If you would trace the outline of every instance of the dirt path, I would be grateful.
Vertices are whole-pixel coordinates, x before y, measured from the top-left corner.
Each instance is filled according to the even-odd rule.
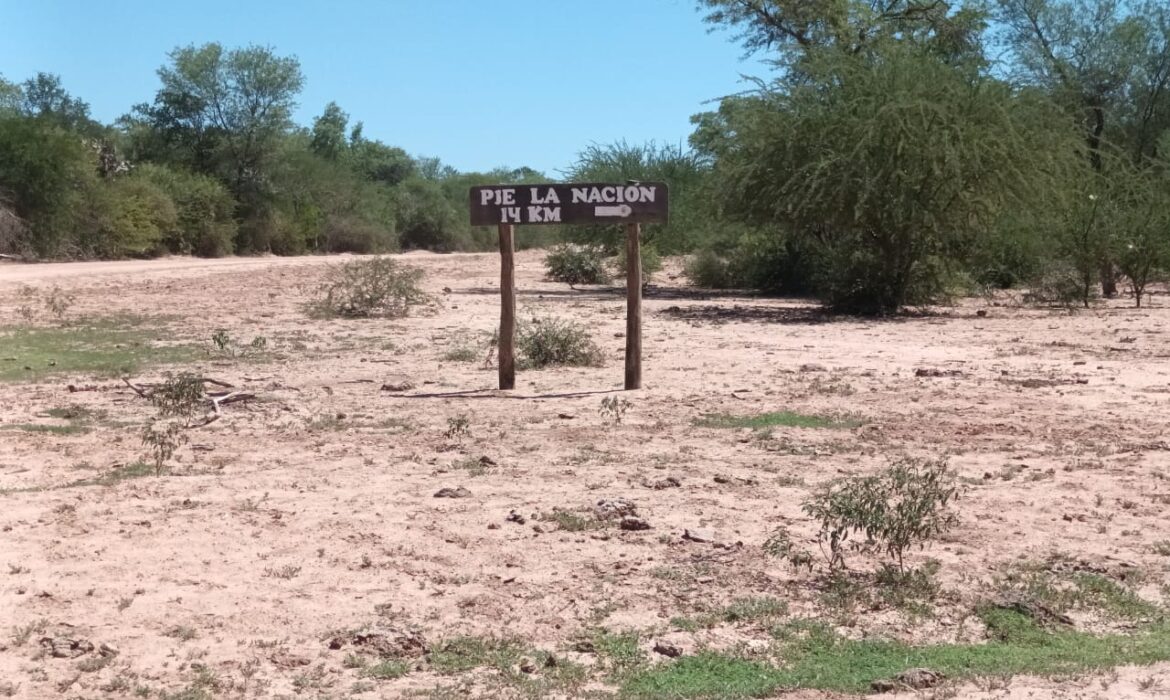
[[[127,276],[139,278],[150,277],[187,277],[236,273],[258,270],[310,267],[334,263],[359,256],[342,255],[338,256],[309,256],[287,257],[270,256],[254,257],[231,257],[212,259],[185,257],[172,257],[144,260],[93,261],[30,264],[6,262],[0,262],[0,284],[29,284],[58,282],[64,279],[81,280],[98,277]],[[392,256],[401,259],[414,259],[432,257],[431,253],[413,252]],[[443,257],[460,257],[460,253]]]
[[[125,469],[143,458],[142,433],[157,411],[110,373],[67,372],[55,346],[36,358],[0,334],[0,365],[31,374],[0,386],[0,694],[11,683],[16,697],[226,697],[575,697],[592,688],[617,692],[622,663],[658,664],[658,640],[691,654],[707,648],[770,659],[777,625],[817,619],[843,637],[894,639],[913,644],[983,643],[988,631],[975,611],[1020,569],[1066,587],[1083,575],[1096,586],[1067,610],[1079,630],[1124,634],[1164,613],[1170,593],[1170,314],[1165,295],[1150,309],[1132,310],[1121,300],[1078,314],[973,300],[915,319],[825,319],[805,302],[703,293],[674,280],[676,261],[645,294],[645,390],[604,395],[622,385],[624,303],[618,290],[575,290],[544,280],[540,252],[517,254],[520,320],[550,316],[583,323],[604,354],[606,366],[520,371],[513,394],[494,392],[496,370],[483,362],[498,315],[498,256],[409,254],[439,306],[403,319],[321,320],[304,312],[330,258],[231,258],[0,266],[0,326],[22,325],[16,285],[58,285],[76,297],[68,324],[40,318],[40,332],[61,345],[88,320],[121,319],[130,329],[101,327],[78,356],[100,342],[133,349],[155,341],[191,350],[180,365],[135,368],[133,381],[154,384],[180,369],[223,380],[260,398],[226,407],[220,421],[190,431],[163,476]],[[870,474],[905,456],[948,460],[964,487],[955,530],[911,558],[913,567],[937,562],[937,592],[918,607],[892,602],[873,584],[879,558],[850,554],[858,586],[830,590],[818,555],[813,573],[765,554],[764,542],[782,526],[798,547],[818,553],[817,527],[800,505],[832,479]],[[938,694],[966,698],[1158,698],[1170,687],[1170,665],[1158,664],[1073,680],[1017,678],[951,686]],[[356,630],[416,630],[429,649],[447,651],[374,676]],[[832,427],[719,428],[703,421],[710,414],[753,416],[782,411],[833,418]],[[630,501],[652,529],[626,531],[594,514],[601,499]],[[262,357],[217,352],[210,340],[221,328],[245,349],[256,336],[267,339]],[[48,655],[41,638],[57,636],[95,645],[76,660]],[[509,670],[537,652],[556,654],[559,664],[520,674]],[[630,402],[620,421],[599,410],[602,395]],[[471,654],[504,638],[514,646]],[[104,643],[119,652],[105,662],[97,650]],[[435,498],[441,489],[461,489],[461,498]],[[715,542],[683,537],[699,529]],[[808,690],[799,699],[836,697]]]

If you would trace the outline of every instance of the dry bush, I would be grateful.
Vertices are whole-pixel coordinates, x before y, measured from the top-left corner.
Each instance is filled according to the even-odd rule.
[[[522,366],[526,368],[541,368],[555,366],[600,366],[603,362],[603,356],[599,347],[592,341],[586,328],[574,322],[555,318],[535,318],[518,328],[517,344]]]
[[[421,269],[403,265],[386,256],[361,260],[356,260],[329,269],[325,283],[318,289],[318,297],[310,306],[310,311],[316,316],[350,318],[389,317],[393,318],[406,316],[411,306],[428,305],[434,301],[418,286],[425,274]]]

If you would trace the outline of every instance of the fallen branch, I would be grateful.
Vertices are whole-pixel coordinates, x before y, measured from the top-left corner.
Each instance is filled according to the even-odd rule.
[[[123,377],[122,379],[125,384],[141,397],[146,399],[150,399],[150,394],[143,389],[137,386],[130,382],[127,378]]]

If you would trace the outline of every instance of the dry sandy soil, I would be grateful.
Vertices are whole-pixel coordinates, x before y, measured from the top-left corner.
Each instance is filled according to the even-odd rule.
[[[1167,592],[1170,483],[1170,301],[1163,293],[1140,311],[1119,300],[1077,313],[980,299],[925,315],[887,320],[825,319],[805,302],[700,293],[666,272],[646,293],[644,390],[621,393],[624,301],[618,289],[577,291],[542,279],[542,255],[525,251],[517,259],[520,316],[555,315],[586,323],[605,353],[605,366],[520,372],[515,392],[497,393],[483,338],[498,322],[497,255],[402,255],[426,271],[425,286],[440,302],[435,310],[393,320],[315,320],[303,310],[331,260],[309,258],[0,266],[0,325],[20,326],[21,285],[72,292],[71,323],[116,317],[136,330],[164,327],[166,341],[199,348],[182,364],[144,366],[129,379],[145,386],[185,368],[258,395],[256,400],[224,406],[222,419],[190,431],[162,477],[110,478],[144,456],[140,434],[156,410],[115,377],[64,372],[0,384],[0,692],[15,697],[323,697],[608,696],[620,690],[612,672],[623,660],[582,642],[636,631],[636,656],[662,664],[654,643],[666,640],[688,655],[704,648],[767,657],[772,627],[786,620],[816,617],[849,638],[891,638],[919,644],[980,641],[986,636],[974,609],[1001,594],[1013,571],[1093,573],[1160,607]],[[922,611],[861,591],[834,600],[826,589],[815,524],[800,510],[804,498],[834,478],[875,472],[902,456],[947,459],[964,486],[955,529],[910,558],[915,567],[936,559],[940,590]],[[371,679],[351,655],[378,656],[358,631],[387,630],[381,641],[409,646],[408,630],[432,651],[457,638],[520,639],[531,659],[547,651],[587,679],[565,684],[545,665],[513,674],[490,668],[459,670],[412,658],[399,679]],[[1170,666],[1165,663],[1070,679],[1026,677],[955,683],[903,697],[1038,698],[1165,697],[1170,691]],[[695,424],[706,414],[753,415],[782,410],[847,419],[845,428],[722,429]],[[812,574],[763,553],[762,544],[780,526],[818,558]],[[628,532],[596,519],[592,509],[603,498],[631,501],[652,529]],[[1117,634],[1143,622],[1073,605],[1068,612],[1078,628]],[[242,344],[264,335],[267,350],[232,358],[215,351],[209,339],[221,327]],[[738,618],[721,611],[749,597],[787,606]],[[868,590],[878,555],[850,558],[859,586]],[[27,426],[69,424],[71,414],[89,417],[81,432],[39,432]],[[617,396],[630,402],[620,423],[599,411],[602,399]],[[447,353],[464,346],[475,350],[474,361],[451,361]],[[80,649],[56,649],[42,639],[76,640]],[[469,490],[464,498],[435,498],[441,488]],[[703,529],[711,543],[684,539],[687,530]],[[0,361],[16,361],[0,334]],[[803,690],[786,697],[837,697]]]

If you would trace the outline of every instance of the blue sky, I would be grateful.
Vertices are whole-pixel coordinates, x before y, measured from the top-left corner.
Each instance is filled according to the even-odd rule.
[[[150,101],[159,85],[155,71],[175,46],[218,41],[228,47],[261,44],[298,57],[307,81],[295,120],[307,125],[331,99],[365,125],[365,134],[419,155],[435,156],[463,171],[526,165],[557,175],[588,143],[619,140],[686,142],[691,114],[714,107],[704,102],[744,89],[740,74],[760,75],[766,71],[756,60],[741,61],[742,51],[726,32],[709,33],[693,0],[465,0],[305,1],[203,0],[176,2],[133,0],[0,0],[0,75],[17,82],[41,70],[59,74],[67,90],[90,103],[94,118],[109,122],[136,103]]]

